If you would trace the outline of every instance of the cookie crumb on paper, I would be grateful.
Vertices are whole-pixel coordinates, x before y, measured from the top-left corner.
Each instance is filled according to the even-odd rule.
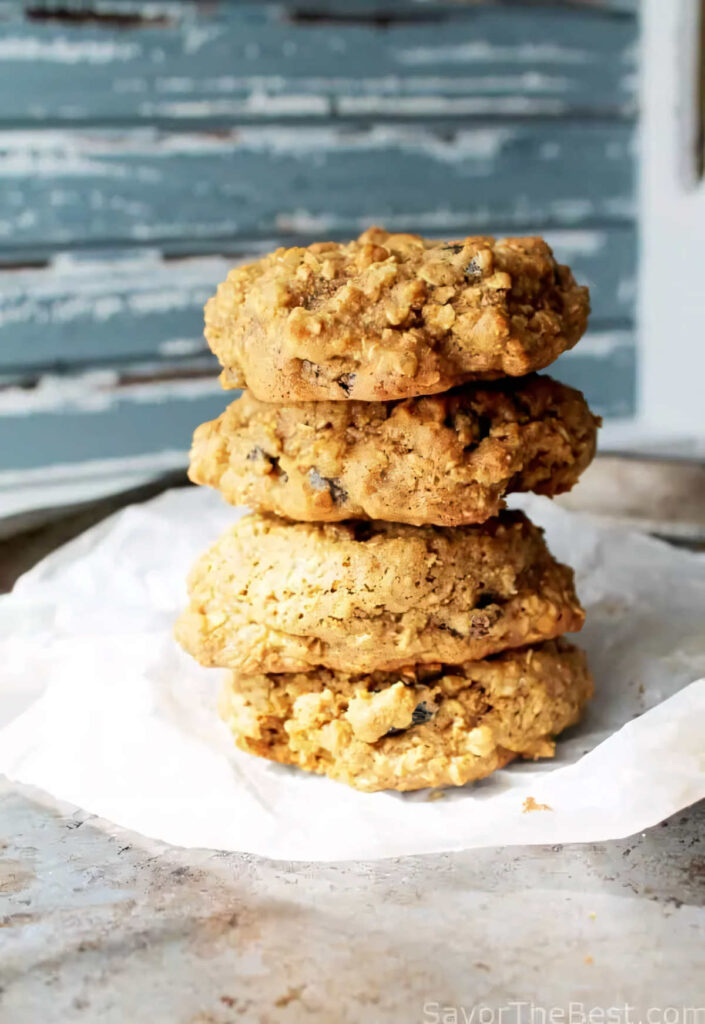
[[[527,796],[523,802],[522,813],[527,813],[537,811],[552,811],[553,809],[550,805],[543,803],[538,803],[533,796]]]

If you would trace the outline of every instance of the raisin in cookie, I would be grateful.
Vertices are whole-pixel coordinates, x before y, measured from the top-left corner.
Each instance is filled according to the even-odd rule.
[[[569,269],[556,263],[550,248],[542,239],[471,237],[449,244],[372,228],[350,243],[327,242],[277,251],[254,263],[234,268],[205,307],[205,336],[224,368],[222,379],[225,387],[247,386],[261,401],[282,402],[354,399],[376,401],[439,393],[465,381],[523,375],[549,365],[561,352],[572,347],[585,331],[589,309],[588,288],[577,286]]]
[[[312,671],[317,665],[347,671],[392,670],[411,663],[457,663],[482,658],[505,649],[550,639],[582,627],[584,615],[574,591],[572,571],[551,558],[540,531],[520,513],[504,513],[480,526],[448,528],[411,526],[377,521],[336,524],[291,523],[273,516],[254,514],[240,519],[197,562],[189,578],[190,604],[177,623],[177,637],[185,649],[205,665],[232,668],[246,673]]]
[[[311,673],[244,676],[229,672],[219,708],[239,747],[247,752],[332,777],[362,790],[406,790],[463,784],[486,776],[517,757],[534,758],[554,756],[554,736],[578,720],[593,688],[584,653],[575,647],[559,640],[456,666],[431,665],[414,667],[391,673],[354,674],[321,670]]]
[[[383,519],[394,522],[451,526],[483,522],[500,511],[506,492],[531,490],[552,496],[569,490],[594,456],[598,421],[591,413],[581,393],[545,377],[536,376],[488,385],[468,385],[447,394],[384,403],[332,402],[279,405],[260,402],[247,392],[213,422],[203,424],[195,431],[189,475],[194,482],[218,488],[229,502],[303,521],[338,521],[351,518]]]

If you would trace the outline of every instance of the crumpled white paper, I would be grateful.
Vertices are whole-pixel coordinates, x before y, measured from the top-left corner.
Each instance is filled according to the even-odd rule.
[[[335,782],[261,760],[235,750],[214,709],[221,672],[200,668],[171,639],[172,623],[186,599],[184,578],[193,560],[239,514],[206,488],[171,491],[144,505],[127,508],[58,551],[22,578],[12,594],[0,600],[0,771],[145,835],[181,845],[251,852],[275,858],[315,861],[417,854],[491,845],[598,841],[632,834],[705,796],[705,558],[627,531],[605,528],[536,497],[520,501],[533,520],[546,527],[548,543],[557,557],[574,565],[588,619],[579,641],[588,651],[597,693],[582,724],[564,736],[554,761],[516,763],[480,783],[438,794],[359,793]]]

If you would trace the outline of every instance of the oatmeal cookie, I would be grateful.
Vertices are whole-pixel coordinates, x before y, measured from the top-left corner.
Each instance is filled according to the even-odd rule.
[[[413,663],[456,664],[485,657],[502,650],[551,639],[582,627],[584,615],[574,591],[572,571],[551,558],[540,531],[521,513],[504,513],[482,525],[451,528],[357,521],[335,524],[292,523],[270,515],[253,514],[240,519],[197,562],[189,578],[190,604],[177,623],[177,637],[185,649],[205,665],[233,668],[242,672],[307,672],[319,666],[348,671],[392,670]]]
[[[413,790],[427,787],[460,785],[485,776],[517,757],[534,758],[554,756],[554,736],[577,721],[593,689],[584,653],[561,639],[456,666],[435,665],[417,666],[390,673],[357,674],[320,669],[309,673],[243,676],[229,672],[221,700],[221,715],[233,732],[236,744],[247,752],[326,775],[362,790]]]
[[[493,384],[469,385],[445,394],[384,403],[331,402],[278,405],[261,402],[246,392],[216,420],[202,425],[195,431],[189,475],[192,481],[219,489],[228,501],[297,520],[332,522],[352,518],[382,519],[402,523],[453,526],[483,522],[500,511],[505,493],[530,490],[552,496],[569,490],[594,456],[599,420],[592,415],[581,393],[546,377],[535,376]]]
[[[226,387],[247,386],[261,401],[286,402],[354,399],[378,401],[438,393],[470,380],[520,376],[547,366],[562,352],[572,347],[585,331],[589,309],[588,288],[577,286],[570,270],[556,262],[549,246],[540,238],[471,237],[447,243],[372,228],[350,243],[322,242],[303,248],[280,249],[254,263],[234,268],[205,308],[205,337],[224,368],[222,379]]]

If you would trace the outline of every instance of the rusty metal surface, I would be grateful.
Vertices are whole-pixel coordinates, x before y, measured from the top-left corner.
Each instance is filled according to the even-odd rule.
[[[585,1009],[630,1006],[633,1024],[649,1009],[678,1008],[670,1022],[702,1020],[685,1012],[705,1004],[702,967],[705,935],[705,806],[692,809],[633,839],[580,846],[489,849],[464,853],[340,865],[276,863],[251,856],[176,849],[149,842],[78,813],[40,805],[30,794],[7,787],[0,793],[1,837],[0,1019],[5,1024],[125,1024],[228,1024],[232,1022],[373,1022],[377,1024],[464,1020],[490,1020],[488,1008],[506,1008],[504,1022],[531,1021],[530,1006],[512,1010],[511,1002],[533,1004],[538,1011],[578,1004]],[[433,1017],[443,1007],[456,1013]]]
[[[673,540],[699,545],[705,542],[705,460],[658,457],[617,453],[599,455],[570,493],[559,498],[560,504],[578,511],[587,512],[609,521],[617,522]]]

